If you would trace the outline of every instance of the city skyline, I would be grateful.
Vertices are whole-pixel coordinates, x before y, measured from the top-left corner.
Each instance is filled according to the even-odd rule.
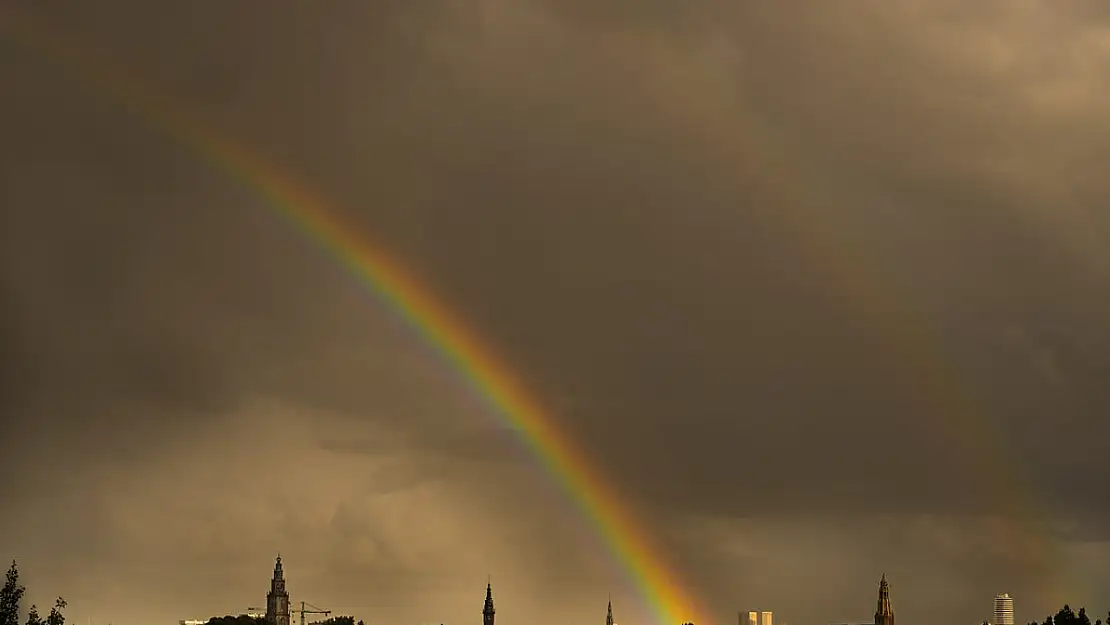
[[[522,0],[226,3],[105,0],[94,3],[0,2],[0,413],[3,417],[0,555],[20,562],[30,602],[44,607],[65,596],[70,623],[150,625],[257,605],[276,552],[296,575],[288,591],[291,620],[301,600],[386,625],[474,615],[475,582],[492,580],[503,625],[595,624],[610,593],[619,625],[727,625],[743,610],[773,611],[773,625],[872,622],[879,576],[891,580],[899,625],[976,624],[993,618],[991,598],[1003,590],[1015,599],[1017,625],[1070,605],[1110,606],[1107,462],[1110,354],[1110,185],[1103,160],[1110,151],[1110,12],[1105,1],[922,0],[779,3],[750,0]]]
[[[302,611],[291,610],[282,559],[279,553],[275,559],[269,590],[266,596],[266,610],[264,614],[253,613],[251,608],[238,614],[262,620],[265,625],[276,625],[289,624],[292,612],[300,612],[303,624],[309,611],[303,608],[307,601],[302,603]],[[884,573],[878,584],[878,600],[873,625],[894,625],[894,615],[889,584]],[[492,579],[488,579],[481,614],[482,625],[495,625],[496,611],[493,598]],[[771,609],[746,612],[747,622],[754,622],[760,625],[774,625],[774,613]],[[1012,600],[1007,593],[995,596],[995,615],[1008,613],[1012,624]],[[611,594],[606,607],[605,625],[616,625]],[[325,620],[331,616],[340,616],[332,611],[313,606],[311,613]],[[207,620],[181,619],[179,625],[203,625]],[[743,625],[745,614],[742,610],[737,615]],[[995,620],[991,625],[1005,625],[1002,620]],[[452,619],[441,619],[443,623],[460,621]],[[1003,605],[1009,600],[1009,612]],[[360,621],[356,615],[346,615]],[[211,618],[220,618],[219,614]]]
[[[284,570],[280,553],[276,557],[270,589],[266,598],[267,607],[264,614],[258,614],[251,608],[239,614],[263,620],[266,625],[277,625],[290,622],[291,612],[288,593],[285,588]],[[894,613],[889,584],[884,573],[878,584],[878,599],[873,625],[895,625]],[[999,593],[994,598],[991,625],[1014,625],[1014,599],[1007,593]],[[774,611],[765,610],[737,611],[739,624],[774,625]],[[482,611],[482,625],[495,625],[495,608],[493,600],[492,581],[488,579]],[[613,609],[612,598],[609,594],[604,625],[616,625]],[[311,613],[326,619],[334,611],[320,609],[313,605]],[[207,620],[181,619],[179,625],[203,625]],[[301,619],[310,612],[303,609],[306,602],[302,602]],[[453,619],[441,619],[444,622],[461,622]],[[830,620],[817,625],[833,624],[834,620]]]

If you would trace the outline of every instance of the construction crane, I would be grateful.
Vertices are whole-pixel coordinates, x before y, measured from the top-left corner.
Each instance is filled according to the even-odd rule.
[[[326,617],[331,614],[331,610],[325,610],[304,601],[301,601],[301,610],[292,609],[291,612],[300,614],[300,625],[305,625],[306,621],[305,616],[307,614],[321,614]]]

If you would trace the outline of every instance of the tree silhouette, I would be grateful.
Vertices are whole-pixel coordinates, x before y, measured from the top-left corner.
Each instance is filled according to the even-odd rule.
[[[0,625],[19,625],[19,608],[26,588],[19,583],[19,574],[16,562],[13,560],[6,576],[4,585],[0,591]]]
[[[1078,618],[1076,614],[1069,605],[1066,604],[1053,618],[1053,620],[1055,625],[1077,625]]]
[[[67,606],[66,602],[62,597],[57,597],[54,608],[53,607],[45,620],[45,625],[65,625],[65,618],[62,612]]]

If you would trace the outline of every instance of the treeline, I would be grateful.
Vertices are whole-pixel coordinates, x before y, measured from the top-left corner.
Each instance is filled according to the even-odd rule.
[[[310,625],[356,625],[355,620],[353,616],[335,616],[322,621],[315,621]],[[365,625],[362,620],[358,620],[357,625],[361,625]]]
[[[1029,625],[1091,625],[1092,623],[1084,607],[1081,607],[1076,613],[1069,605],[1065,605],[1055,616],[1051,615],[1047,616],[1041,624],[1034,621],[1030,622]],[[1104,625],[1102,619],[1096,619],[1093,625],[1099,625]],[[1110,613],[1105,622],[1110,625]]]
[[[265,621],[265,617],[255,617],[244,614],[234,616],[230,615],[218,617],[213,617],[207,621],[206,625],[264,625]],[[315,621],[310,625],[356,625],[355,617],[349,616],[336,616],[323,621]],[[363,621],[359,620],[357,625],[365,625]]]
[[[207,625],[264,625],[265,618],[258,618],[244,614],[234,616],[230,615],[218,617],[212,617],[207,621]]]
[[[22,603],[26,588],[19,583],[19,574],[16,562],[14,560],[7,572],[4,584],[0,592],[0,625],[20,625],[20,615]],[[59,596],[50,611],[45,618],[41,617],[36,605],[32,604],[27,611],[26,625],[65,625],[65,618],[62,612],[67,606],[66,601]]]

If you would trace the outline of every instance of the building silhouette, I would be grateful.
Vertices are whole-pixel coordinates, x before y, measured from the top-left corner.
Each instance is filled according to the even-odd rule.
[[[280,553],[276,559],[270,590],[267,596],[267,605],[265,618],[267,625],[290,625],[290,614],[289,595],[286,589]]]
[[[492,596],[491,583],[487,583],[487,591],[482,612],[483,618],[483,625],[494,625],[495,617],[495,611]]]
[[[608,604],[606,620],[606,625],[615,625],[614,620],[612,608],[611,597]]]
[[[993,619],[993,625],[1014,625],[1014,602],[1007,592],[998,595],[994,598]]]
[[[895,625],[895,617],[890,600],[890,592],[889,585],[883,573],[879,586],[879,594],[877,608],[874,619],[874,625]]]

